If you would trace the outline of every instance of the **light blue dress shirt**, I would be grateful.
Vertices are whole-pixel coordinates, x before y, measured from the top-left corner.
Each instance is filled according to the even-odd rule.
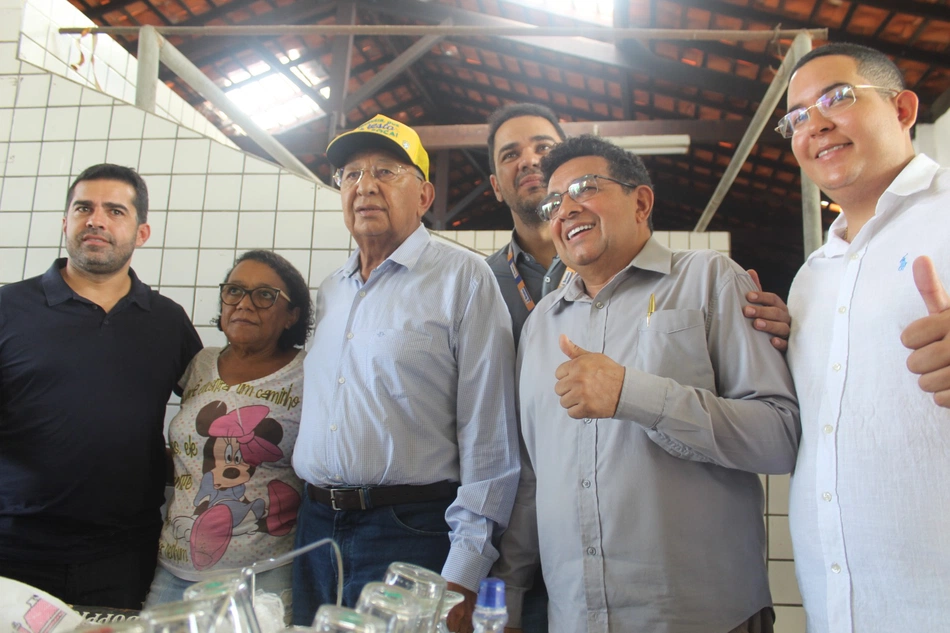
[[[434,241],[422,225],[362,282],[358,252],[322,283],[317,298],[315,335],[305,366],[304,406],[293,462],[299,477],[316,486],[426,484],[446,480],[461,482],[456,501],[446,511],[452,548],[441,574],[448,580],[476,590],[497,556],[491,537],[507,525],[518,483],[519,463],[514,398],[514,351],[510,318],[489,266],[477,255]]]

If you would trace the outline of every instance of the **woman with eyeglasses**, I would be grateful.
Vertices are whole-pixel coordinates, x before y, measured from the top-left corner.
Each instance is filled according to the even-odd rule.
[[[145,606],[180,600],[190,584],[291,551],[302,485],[292,469],[291,458],[299,427],[303,389],[303,346],[313,326],[313,311],[307,284],[299,271],[284,258],[270,251],[252,250],[240,256],[220,287],[218,326],[228,340],[224,348],[205,348],[193,359],[179,383],[183,390],[180,410],[169,425],[169,441],[174,467],[174,492],[167,505],[167,514],[159,543],[159,564]],[[291,581],[290,565],[256,575],[256,588],[280,595],[289,614]]]

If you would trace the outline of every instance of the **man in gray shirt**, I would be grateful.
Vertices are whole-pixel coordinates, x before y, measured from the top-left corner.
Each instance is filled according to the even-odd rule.
[[[524,460],[518,498],[496,571],[508,582],[511,626],[519,626],[520,594],[540,556],[550,597],[549,618],[551,633],[642,631],[672,633],[770,632],[773,620],[765,559],[764,496],[757,473],[788,474],[794,463],[801,428],[793,389],[783,356],[742,317],[743,296],[755,287],[746,273],[730,259],[711,251],[672,252],[652,238],[653,193],[645,167],[638,157],[598,138],[585,136],[569,139],[552,150],[540,163],[550,193],[539,205],[561,259],[579,274],[565,286],[542,299],[524,329],[517,357]]]

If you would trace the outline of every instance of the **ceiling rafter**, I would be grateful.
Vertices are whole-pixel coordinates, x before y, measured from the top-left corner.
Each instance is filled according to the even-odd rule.
[[[302,80],[285,64],[263,43],[258,42],[253,45],[254,50],[261,56],[262,60],[266,62],[295,85],[302,93],[308,96],[316,102],[325,113],[330,106],[329,103],[325,97],[319,93],[319,91]]]
[[[915,1],[901,0],[860,0],[860,5],[882,9],[886,10],[892,13],[898,13],[914,17],[930,20],[937,20],[950,23],[950,15],[948,15],[948,9],[946,4],[942,4]]]
[[[226,56],[247,47],[247,37],[218,37],[208,38],[194,37],[174,45],[197,66],[206,65],[213,56],[218,55]],[[271,12],[256,17],[253,23],[263,25],[276,25],[309,21],[318,22],[336,14],[336,2],[313,4],[306,2],[300,2],[281,7]],[[184,23],[180,26],[201,26],[202,15],[197,18],[198,24]],[[253,0],[250,5],[261,0]]]
[[[429,100],[432,105],[436,105],[428,93],[414,69],[410,65],[405,71],[407,76],[420,92]],[[398,54],[398,50],[393,41],[393,37],[383,37],[382,39],[389,51],[394,57]],[[378,14],[370,13],[370,20],[377,24],[380,23]]]
[[[465,69],[470,72],[481,72],[490,77],[498,77],[510,83],[519,83],[535,89],[550,92],[560,92],[581,96],[593,101],[593,97],[599,97],[608,108],[612,106],[620,108],[626,113],[623,118],[632,119],[639,107],[630,96],[629,110],[623,99],[623,93],[631,94],[624,87],[625,82],[630,91],[635,90],[662,95],[680,102],[689,102],[700,106],[722,110],[729,110],[729,102],[717,102],[698,95],[687,95],[674,93],[667,89],[663,89],[620,81],[614,78],[595,76],[596,79],[608,83],[620,83],[621,99],[614,99],[608,92],[597,94],[582,89],[574,88],[565,83],[552,84],[546,83],[544,78],[528,78],[494,68],[487,70],[483,67],[475,66],[458,59],[439,57],[430,57],[426,63],[451,68]],[[448,72],[442,78],[455,80],[457,78]],[[755,109],[749,106],[747,115],[751,117]],[[656,109],[657,112],[665,113],[668,111]],[[589,73],[586,77],[592,77]]]
[[[563,55],[568,55],[656,76],[661,76],[707,89],[727,90],[732,93],[751,94],[764,93],[767,86],[758,82],[706,69],[698,68],[656,56],[638,43],[631,41],[638,53],[633,54],[611,44],[591,39],[572,38],[571,47],[565,47],[563,40],[557,38],[525,37],[503,37],[498,39],[519,42]],[[489,34],[492,27],[524,25],[515,21],[471,12],[439,4],[421,2],[417,0],[389,0],[379,6],[379,10],[424,22],[451,18],[456,24],[482,26]]]
[[[368,81],[351,94],[346,95],[343,106],[344,111],[351,109],[366,99],[371,97],[406,70],[419,59],[430,51],[444,37],[440,35],[432,35],[421,38],[387,64]],[[448,20],[442,23],[447,25],[452,22]]]
[[[893,57],[902,58],[930,65],[950,66],[950,53],[935,51],[927,51],[917,48],[912,48],[839,29],[828,27],[830,41],[847,41],[875,48]],[[751,22],[755,22],[773,26],[779,23],[786,29],[799,29],[808,27],[807,23],[785,15],[733,4],[719,0],[676,0],[685,6],[695,7]]]

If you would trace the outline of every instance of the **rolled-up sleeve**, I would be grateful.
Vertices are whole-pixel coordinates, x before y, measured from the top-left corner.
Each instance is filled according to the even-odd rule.
[[[518,485],[519,461],[514,398],[514,348],[510,319],[500,293],[486,264],[483,274],[472,279],[470,300],[458,323],[456,345],[458,373],[457,426],[461,485],[456,499],[445,515],[450,528],[451,550],[442,572],[446,579],[475,591],[499,555],[491,539],[507,526]]]

